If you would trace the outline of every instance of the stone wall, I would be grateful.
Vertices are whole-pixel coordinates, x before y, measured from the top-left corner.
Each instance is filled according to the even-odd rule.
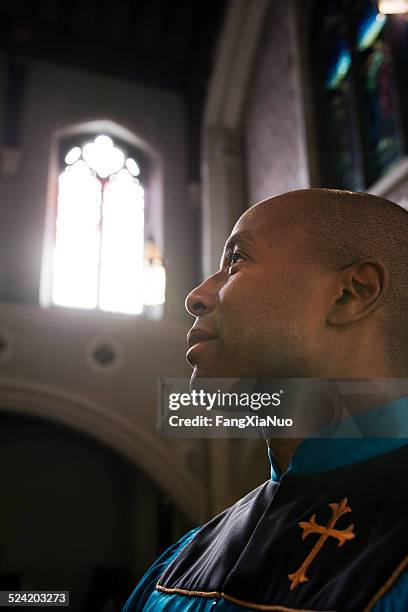
[[[283,192],[308,186],[308,178],[307,165],[304,152],[303,102],[300,81],[300,73],[296,24],[295,6],[293,2],[284,0],[271,2],[258,52],[248,99],[244,130],[246,151],[248,188],[250,204]]]

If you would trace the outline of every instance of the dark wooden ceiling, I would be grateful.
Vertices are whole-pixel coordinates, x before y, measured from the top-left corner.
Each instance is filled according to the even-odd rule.
[[[16,35],[21,41],[24,37],[31,56],[98,71],[165,88],[184,90],[197,72],[206,78],[210,70],[214,44],[225,10],[226,0],[21,0],[3,0],[0,4],[0,17],[2,29],[0,44],[3,48],[16,45]]]
[[[198,130],[209,77],[213,65],[214,51],[229,0],[28,0],[1,0],[0,5],[0,47],[7,51],[21,53],[33,59],[42,59],[88,70],[107,74],[160,88],[169,89],[179,92],[185,99],[191,139]],[[196,149],[190,154],[198,155]]]

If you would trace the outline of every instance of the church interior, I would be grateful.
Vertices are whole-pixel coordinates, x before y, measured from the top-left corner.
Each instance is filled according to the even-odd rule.
[[[2,140],[0,144],[0,491],[0,590],[66,590],[71,592],[71,609],[80,612],[118,611],[137,581],[157,555],[189,529],[198,526],[270,476],[264,441],[251,439],[163,439],[156,430],[157,379],[190,376],[190,366],[185,362],[186,334],[192,322],[183,305],[189,291],[217,269],[224,242],[238,217],[252,204],[281,192],[308,187],[342,188],[382,195],[408,208],[408,1],[370,0],[121,0],[4,0],[0,7],[0,111]]]

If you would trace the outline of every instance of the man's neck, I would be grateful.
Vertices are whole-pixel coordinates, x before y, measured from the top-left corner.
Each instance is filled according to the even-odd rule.
[[[338,381],[320,381],[321,386],[328,394],[315,395],[311,392],[307,383],[299,381],[299,387],[294,386],[286,408],[294,409],[296,414],[300,416],[310,414],[318,417],[311,420],[309,430],[307,419],[299,434],[304,437],[285,438],[281,437],[277,438],[266,435],[266,441],[274,456],[282,473],[286,472],[299,445],[306,436],[338,419],[364,412],[408,394],[408,379],[356,380],[347,380]],[[311,406],[314,411],[309,411]],[[313,383],[309,381],[313,387]]]

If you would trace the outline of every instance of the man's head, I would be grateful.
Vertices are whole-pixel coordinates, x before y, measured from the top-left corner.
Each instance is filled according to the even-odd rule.
[[[186,358],[194,368],[193,377],[313,377],[326,378],[406,376],[408,371],[408,325],[406,314],[408,291],[408,213],[393,203],[378,197],[337,190],[310,189],[290,192],[264,201],[248,210],[237,222],[226,245],[219,270],[188,295],[186,302],[187,310],[197,318],[190,336],[190,349]]]

